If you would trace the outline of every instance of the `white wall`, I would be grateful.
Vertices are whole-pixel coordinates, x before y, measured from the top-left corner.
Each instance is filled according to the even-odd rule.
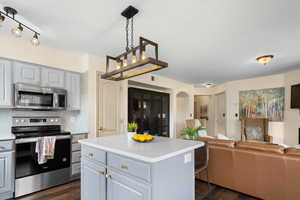
[[[285,74],[285,99],[286,103],[285,110],[285,117],[284,115],[285,121],[285,125],[284,130],[285,134],[284,137],[284,141],[285,143],[290,145],[294,145],[298,144],[298,130],[300,127],[300,110],[298,109],[292,109],[290,108],[291,94],[291,85],[298,84],[300,83],[300,70],[294,70],[296,71],[292,71]]]
[[[226,92],[226,132],[227,136],[231,137],[237,140],[240,140],[241,134],[239,116],[236,117],[236,114],[239,114],[239,91],[246,90],[255,90],[267,88],[271,88],[284,87],[285,85],[285,78],[284,74],[277,75],[267,76],[249,79],[235,81],[224,83],[226,84],[219,85],[213,88],[196,88],[195,93],[199,95],[213,95],[217,94],[221,92]],[[269,134],[274,137],[274,142],[283,143],[284,133],[284,122],[270,122],[269,130]]]
[[[181,136],[181,132],[182,130],[185,126],[185,121],[190,118],[189,114],[189,99],[190,97],[185,92],[181,92],[176,95],[176,137],[180,137]]]

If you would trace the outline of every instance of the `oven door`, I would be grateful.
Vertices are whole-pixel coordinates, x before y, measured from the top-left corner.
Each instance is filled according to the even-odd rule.
[[[38,164],[37,157],[37,153],[35,152],[36,148],[36,143],[38,140],[38,138],[30,138],[18,139],[15,141],[16,145],[16,171],[15,175],[17,179],[42,173],[70,167],[71,147],[71,135],[65,135],[63,136],[57,136],[56,139],[54,159],[50,159],[44,164]]]

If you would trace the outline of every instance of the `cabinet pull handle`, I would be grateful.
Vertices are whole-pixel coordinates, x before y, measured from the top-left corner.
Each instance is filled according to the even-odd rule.
[[[108,178],[111,179],[112,177],[112,175],[111,174],[107,174],[105,175],[107,179]]]
[[[121,167],[123,169],[128,169],[128,166],[124,164],[122,164]]]
[[[105,176],[106,175],[104,171],[99,170],[98,173],[104,175]]]
[[[93,157],[93,153],[87,153],[88,156]]]
[[[6,148],[2,146],[1,147],[0,145],[0,149],[3,150]]]

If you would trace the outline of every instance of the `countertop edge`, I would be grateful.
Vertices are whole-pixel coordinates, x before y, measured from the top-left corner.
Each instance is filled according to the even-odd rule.
[[[110,148],[101,146],[102,145],[98,145],[80,140],[79,139],[79,143],[85,145],[89,146],[106,151],[117,154],[129,157],[130,158],[131,158],[143,161],[149,163],[154,163],[171,158],[178,155],[188,152],[201,147],[204,146],[204,142],[199,141],[199,144],[196,144],[190,147],[174,152],[166,154],[167,155],[160,156],[156,158],[151,158],[139,155],[132,153],[125,152],[123,151]]]

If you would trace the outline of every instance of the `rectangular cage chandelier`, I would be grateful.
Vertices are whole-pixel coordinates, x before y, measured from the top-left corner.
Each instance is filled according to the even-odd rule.
[[[158,44],[142,37],[139,38],[139,45],[134,47],[133,36],[133,18],[139,11],[135,8],[130,6],[121,13],[126,19],[126,51],[123,53],[115,57],[110,56],[106,56],[106,73],[102,74],[101,78],[109,80],[119,81],[127,79],[144,74],[159,70],[168,67],[168,63],[163,61],[159,60],[158,55]],[[129,49],[129,39],[128,28],[131,19],[131,46]]]

